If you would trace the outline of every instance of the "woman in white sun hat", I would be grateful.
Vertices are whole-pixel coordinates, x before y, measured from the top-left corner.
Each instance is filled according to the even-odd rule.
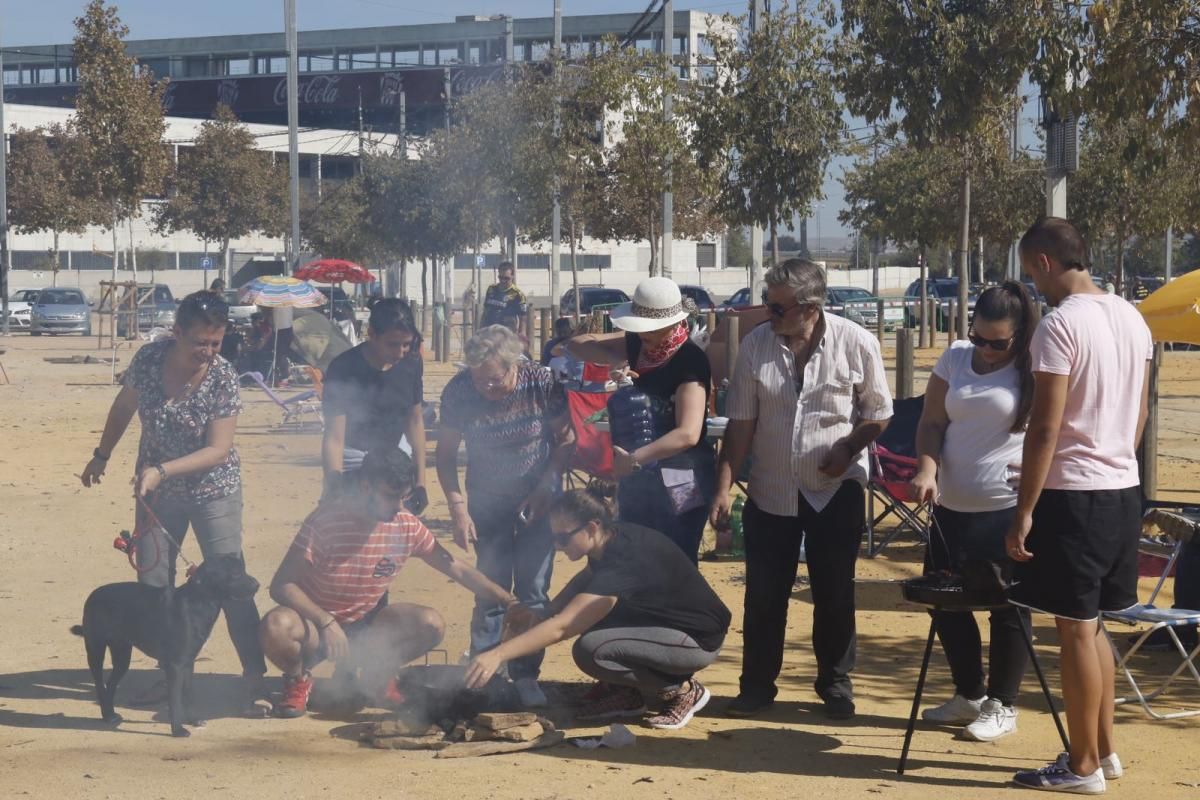
[[[568,340],[566,347],[572,356],[591,362],[617,367],[628,365],[634,384],[651,399],[659,438],[630,452],[614,446],[614,475],[619,481],[618,506],[621,521],[642,525],[667,534],[695,563],[706,520],[705,508],[710,504],[715,487],[715,461],[713,448],[706,440],[706,411],[711,382],[710,366],[703,350],[688,339],[687,314],[678,285],[668,278],[652,277],[639,282],[632,301],[612,309],[611,320],[622,332],[583,335]]]

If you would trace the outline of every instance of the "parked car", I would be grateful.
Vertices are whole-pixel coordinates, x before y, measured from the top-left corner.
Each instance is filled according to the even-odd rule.
[[[237,290],[226,290],[223,294],[223,298],[229,307],[228,320],[231,324],[240,325],[249,324],[251,316],[258,308],[252,304],[244,304],[240,302],[239,297],[240,292]]]
[[[701,312],[705,312],[709,310],[715,310],[716,305],[708,291],[702,287],[695,285],[688,285],[680,284],[679,288],[683,296],[690,298]]]
[[[356,322],[355,309],[354,305],[343,289],[337,286],[318,286],[317,288],[327,299],[325,304],[317,308],[319,312],[328,317],[330,313],[330,302],[333,302],[333,319],[338,322],[345,321]]]
[[[38,291],[31,310],[30,323],[30,332],[32,336],[39,336],[43,334],[77,333],[86,336],[91,335],[91,308],[80,289],[66,288],[46,288]]]
[[[878,299],[864,288],[836,286],[827,288],[825,310],[829,313],[844,317],[865,327],[875,329],[878,318]],[[901,307],[885,305],[884,312],[884,325],[886,330],[892,330],[903,323],[904,311]]]
[[[9,324],[10,330],[29,330],[31,326],[31,311],[39,290],[35,289],[18,289],[10,294],[8,304]]]
[[[750,289],[747,287],[740,289],[720,304],[720,310],[737,309],[748,307],[756,304],[750,296]]]
[[[174,326],[178,304],[167,284],[142,284],[137,287],[138,296],[137,331],[147,331],[157,327],[170,328]],[[117,335],[121,337],[128,336],[129,314],[118,314],[117,327]],[[128,292],[118,304],[118,310],[128,308]]]
[[[580,302],[580,315],[590,314],[594,306],[605,306],[628,302],[631,298],[621,289],[592,286],[579,286]],[[575,294],[574,289],[569,289],[562,296],[560,300],[560,316],[570,316],[574,314],[575,308]]]
[[[927,297],[937,301],[935,316],[937,330],[943,331],[948,329],[949,302],[958,300],[958,280],[954,278],[927,278],[926,283]],[[905,324],[909,327],[915,327],[919,318],[916,305],[920,298],[920,280],[912,282],[905,291],[906,306],[905,311]],[[968,293],[968,320],[973,312],[977,295]]]

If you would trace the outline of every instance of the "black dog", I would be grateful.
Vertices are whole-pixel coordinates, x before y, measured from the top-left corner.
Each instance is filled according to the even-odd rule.
[[[116,726],[122,719],[114,710],[115,691],[118,683],[128,670],[133,647],[158,660],[166,674],[172,736],[183,737],[191,735],[182,724],[202,725],[191,712],[190,686],[195,659],[209,636],[221,609],[222,600],[253,597],[260,584],[245,572],[244,562],[239,555],[221,555],[205,561],[185,585],[173,590],[129,582],[108,584],[95,589],[85,602],[82,626],[72,626],[71,632],[85,638],[88,664],[93,677],[103,720]],[[107,684],[102,680],[106,648],[112,652],[112,669]]]

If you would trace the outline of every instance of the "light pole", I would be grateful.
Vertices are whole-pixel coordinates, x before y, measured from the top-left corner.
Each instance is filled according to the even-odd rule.
[[[298,134],[298,51],[296,21],[296,0],[284,0],[285,30],[285,43],[287,54],[287,92],[289,187],[290,200],[291,260],[290,268],[294,269],[298,265],[300,256],[300,212]]]

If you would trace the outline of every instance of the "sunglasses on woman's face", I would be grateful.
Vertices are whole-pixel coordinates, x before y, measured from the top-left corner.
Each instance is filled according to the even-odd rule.
[[[591,522],[586,522],[581,525],[567,532],[553,532],[552,535],[555,546],[560,549],[565,549],[569,543],[570,539],[576,534],[586,528]]]
[[[1010,337],[1002,339],[989,339],[982,337],[971,331],[968,335],[968,339],[974,346],[982,348],[989,348],[993,350],[1002,352],[1009,349],[1013,341],[1014,337]]]

